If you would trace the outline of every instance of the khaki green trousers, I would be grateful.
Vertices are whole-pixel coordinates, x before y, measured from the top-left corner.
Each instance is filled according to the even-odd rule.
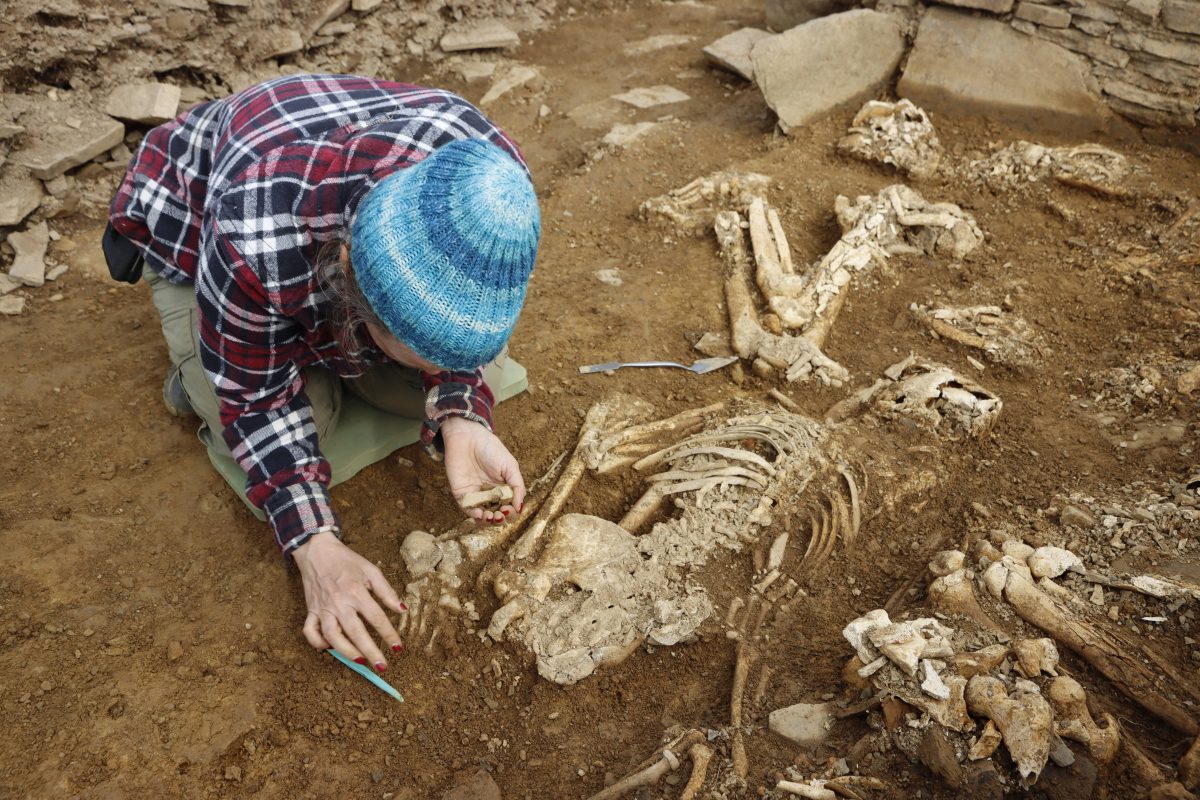
[[[193,284],[171,284],[147,267],[143,274],[152,294],[152,300],[159,314],[172,369],[180,374],[182,385],[192,407],[202,423],[198,435],[207,447],[223,457],[230,458],[230,451],[223,438],[219,412],[219,402],[213,385],[203,370],[200,359],[198,311]],[[304,369],[305,390],[311,405],[320,443],[323,449],[333,435],[342,409],[343,393],[349,391],[374,408],[397,416],[420,420],[424,415],[425,394],[420,370],[396,364],[376,365],[359,378],[342,378],[325,367],[311,366]],[[485,368],[485,377],[491,385],[496,385],[507,354],[503,353]]]

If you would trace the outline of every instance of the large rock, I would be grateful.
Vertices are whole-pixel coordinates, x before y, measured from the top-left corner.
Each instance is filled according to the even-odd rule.
[[[834,721],[831,704],[827,703],[812,704],[800,703],[770,712],[768,720],[770,730],[804,747],[815,747],[824,742]]]
[[[486,20],[467,28],[446,33],[441,39],[440,46],[443,51],[448,53],[461,51],[504,48],[518,45],[520,41],[518,35],[503,23],[497,20]]]
[[[1014,0],[935,0],[941,4],[986,11],[997,14],[1002,14],[1007,13],[1012,10]]]
[[[1002,22],[974,17],[964,12],[935,8],[929,10],[921,21],[915,43],[896,91],[929,111],[968,116],[980,115],[1029,127],[1083,134],[1107,128],[1112,116],[1102,102],[1085,60],[1057,45],[1018,33]]]
[[[122,142],[125,133],[123,124],[106,115],[81,107],[73,107],[63,103],[48,103],[40,109],[35,120],[26,122],[26,138],[32,143],[29,147],[14,154],[12,158],[15,163],[28,167],[33,176],[45,180],[50,180],[77,166],[105,153]]]
[[[112,117],[150,125],[157,125],[172,120],[177,115],[182,92],[179,87],[161,83],[142,83],[117,86],[109,96],[105,111]]]
[[[18,169],[9,170],[0,175],[0,227],[16,226],[39,206],[44,195],[41,182],[30,177],[26,171]]]
[[[846,9],[854,5],[853,0],[767,0],[765,12],[767,27],[776,32],[784,31],[814,19]]]
[[[45,267],[44,260],[49,241],[49,230],[46,222],[41,222],[22,232],[9,233],[7,240],[16,254],[8,274],[11,278],[27,286],[39,287],[45,283]]]
[[[1185,33],[1200,34],[1200,3],[1195,0],[1165,0],[1161,10],[1163,24],[1169,29]]]
[[[755,78],[768,104],[778,115],[781,128],[786,131],[817,121],[836,108],[861,102],[876,95],[892,76],[904,52],[904,40],[897,16],[867,10],[852,10],[808,22],[779,35],[761,40],[752,50]]]
[[[751,52],[755,44],[762,39],[771,36],[769,32],[760,29],[747,27],[725,35],[704,48],[703,52],[710,62],[742,76],[748,80],[753,80],[753,63],[751,59]]]

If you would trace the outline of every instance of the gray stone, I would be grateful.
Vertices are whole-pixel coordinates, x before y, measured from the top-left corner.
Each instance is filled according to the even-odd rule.
[[[640,122],[631,124],[623,123],[617,123],[612,128],[602,139],[603,144],[617,148],[627,147],[657,128],[662,124],[655,122]]]
[[[1051,43],[1017,33],[1003,22],[977,19],[962,12],[938,8],[930,9],[922,20],[897,92],[930,111],[971,116],[982,115],[1005,122],[1074,133],[1086,133],[1107,129],[1112,117],[1095,90],[1087,62]]]
[[[1071,14],[1066,9],[1042,5],[1023,0],[1017,6],[1015,14],[1016,18],[1029,21],[1038,25],[1054,28],[1067,28],[1071,21]]]
[[[352,0],[351,6],[354,11],[364,13],[371,11],[381,5],[383,0]]]
[[[264,51],[263,60],[271,59],[293,54],[303,50],[305,44],[304,39],[300,32],[294,29],[287,29],[280,31],[274,31],[267,36],[264,42]]]
[[[252,6],[252,0],[210,0],[214,4],[228,7],[249,8]]]
[[[1075,29],[1063,29],[1041,28],[1036,32],[1038,36],[1103,64],[1121,69],[1128,65],[1131,56],[1124,51],[1112,46],[1101,40]]]
[[[1162,7],[1162,19],[1164,26],[1172,30],[1187,33],[1200,34],[1200,0],[1164,0]]]
[[[520,41],[518,35],[502,22],[493,19],[480,22],[471,27],[446,33],[442,38],[440,44],[441,49],[446,52],[504,48],[518,45]]]
[[[1140,51],[1155,56],[1176,61],[1194,66],[1200,66],[1200,44],[1181,40],[1169,41],[1149,37],[1139,33],[1117,30],[1111,36],[1112,43],[1127,50]]]
[[[0,272],[0,296],[6,295],[22,286],[20,282],[12,278],[6,273]]]
[[[640,56],[663,49],[677,47],[691,43],[696,37],[683,34],[658,34],[628,44],[622,49],[625,56],[634,57]]]
[[[142,83],[117,86],[109,96],[105,110],[110,116],[149,125],[156,125],[172,120],[177,114],[182,92],[179,87],[161,83]]]
[[[45,221],[31,226],[25,232],[13,232],[8,235],[7,240],[15,252],[15,258],[9,270],[9,277],[27,286],[38,287],[45,283],[45,267],[44,258],[49,242],[49,230]]]
[[[17,225],[39,206],[43,198],[42,184],[22,171],[6,173],[0,180],[0,227]]]
[[[1073,21],[1075,27],[1079,30],[1091,36],[1101,38],[1105,37],[1111,31],[1114,26],[1113,24],[1085,18],[1078,18]]]
[[[754,45],[762,39],[772,35],[768,32],[760,29],[746,27],[728,34],[711,43],[702,50],[709,61],[723,68],[733,72],[748,80],[753,80],[753,63],[751,59],[751,52]]]
[[[640,87],[621,93],[612,95],[613,99],[641,109],[651,108],[662,105],[684,102],[691,99],[689,95],[668,85],[659,85],[650,87]]]
[[[351,0],[326,0],[321,8],[320,12],[309,22],[308,31],[310,37],[327,24],[349,10],[350,6]]]
[[[0,140],[7,139],[25,131],[24,127],[13,123],[0,123]]]
[[[1147,22],[1151,22],[1157,19],[1161,12],[1163,5],[1163,0],[1131,0],[1126,4],[1125,8],[1131,15],[1142,19]]]
[[[75,108],[66,110],[28,138],[32,140],[31,146],[13,154],[13,161],[29,168],[33,176],[45,180],[50,180],[79,165],[89,161],[121,143],[124,137],[124,125],[106,115],[86,109]],[[59,113],[58,104],[50,104],[49,108]]]
[[[1089,529],[1098,524],[1097,518],[1087,510],[1073,505],[1065,505],[1061,511],[1059,519],[1061,524],[1079,527]]]
[[[986,11],[997,14],[1001,14],[1008,13],[1013,8],[1013,0],[934,0],[937,2],[947,5],[976,10]]]
[[[1135,53],[1130,60],[1130,68],[1168,85],[1181,85],[1195,88],[1200,87],[1200,71],[1183,64],[1169,60],[1146,57]]]
[[[869,10],[858,9],[816,19],[776,36],[760,40],[751,51],[755,78],[768,104],[778,115],[780,127],[786,132],[822,119],[832,110],[871,98],[890,80],[904,52],[904,39],[898,17]]]
[[[442,800],[501,800],[501,793],[499,787],[485,770],[480,769],[470,774],[462,773],[455,777],[455,785],[442,796]]]
[[[1091,0],[1081,0],[1072,6],[1071,11],[1074,17],[1115,24],[1120,21],[1120,17],[1110,7]]]
[[[0,298],[0,315],[14,316],[23,313],[25,307],[26,301],[25,297],[15,296],[5,296]]]
[[[1101,85],[1105,93],[1136,105],[1173,116],[1178,116],[1181,122],[1189,122],[1194,125],[1195,103],[1184,97],[1174,97],[1141,88],[1125,81],[1115,80],[1107,80]]]
[[[766,25],[770,30],[778,32],[785,31],[814,19],[853,7],[854,3],[847,0],[766,0]]]
[[[769,716],[769,727],[771,731],[804,747],[815,747],[824,742],[834,721],[832,709],[829,703],[812,704],[801,703],[773,711]]]

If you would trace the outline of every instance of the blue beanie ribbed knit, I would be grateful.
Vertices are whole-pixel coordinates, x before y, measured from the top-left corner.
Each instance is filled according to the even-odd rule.
[[[511,334],[524,300],[540,237],[540,215],[532,183],[522,166],[500,147],[482,139],[466,139],[445,145],[418,163],[389,175],[366,193],[352,223],[350,252],[357,282],[370,305],[391,334],[423,358],[445,369],[469,371],[496,358]]]

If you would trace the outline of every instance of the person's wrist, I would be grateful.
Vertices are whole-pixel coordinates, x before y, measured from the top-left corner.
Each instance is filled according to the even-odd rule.
[[[440,430],[444,438],[448,437],[452,438],[465,432],[469,432],[472,427],[480,424],[465,417],[459,416],[450,416],[441,422]]]
[[[340,541],[332,530],[323,530],[317,532],[291,551],[292,558],[301,566],[310,562],[322,552],[327,552],[330,548],[339,545]]]

